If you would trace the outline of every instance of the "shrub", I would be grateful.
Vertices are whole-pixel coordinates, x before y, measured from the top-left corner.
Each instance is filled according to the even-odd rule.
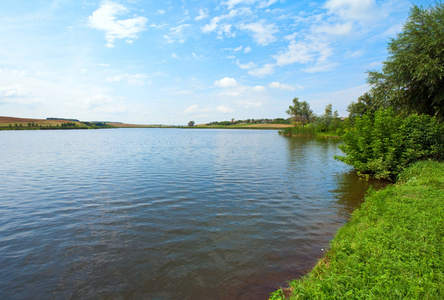
[[[357,171],[363,174],[368,174],[378,179],[395,180],[397,175],[411,163],[415,161],[426,159],[432,159],[439,160],[444,158],[444,126],[438,122],[435,118],[427,115],[411,115],[405,118],[394,113],[393,109],[390,108],[386,110],[380,109],[373,115],[369,113],[361,117],[356,118],[355,122],[355,126],[348,130],[343,136],[344,143],[339,146],[346,156],[335,156],[335,159],[339,160],[354,167]]]

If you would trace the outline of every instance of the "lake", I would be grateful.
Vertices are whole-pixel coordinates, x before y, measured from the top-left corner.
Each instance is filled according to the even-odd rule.
[[[334,160],[333,155],[342,153],[337,147],[340,140],[315,138],[288,138],[278,135],[277,131],[197,129],[105,129],[101,130],[0,131],[0,299],[268,299],[268,294],[292,279],[304,274],[313,267],[334,235],[360,203],[370,184],[377,187],[384,183],[362,181],[344,164]]]

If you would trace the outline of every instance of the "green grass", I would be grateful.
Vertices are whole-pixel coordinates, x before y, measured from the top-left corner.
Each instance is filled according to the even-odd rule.
[[[303,125],[295,126],[287,128],[282,131],[278,132],[281,134],[285,136],[307,136],[312,137],[316,136],[316,133],[314,128],[311,123],[306,125]]]
[[[287,128],[281,131],[279,131],[279,134],[290,137],[293,136],[315,137],[332,137],[339,138],[338,134],[335,132],[317,132],[314,125],[314,124],[309,123],[311,124],[303,125],[299,125]]]
[[[350,220],[337,234],[331,243],[330,249],[307,276],[290,283],[289,288],[273,292],[270,299],[283,299],[285,294],[288,299],[444,299],[444,163],[426,161],[415,163],[399,175],[398,183],[377,192],[370,191],[362,207],[355,211]]]
[[[190,127],[184,127],[182,128],[189,129],[257,129],[270,130],[274,130],[283,129],[279,126],[282,124],[254,124],[250,123],[248,124],[243,124],[223,125],[198,125]]]

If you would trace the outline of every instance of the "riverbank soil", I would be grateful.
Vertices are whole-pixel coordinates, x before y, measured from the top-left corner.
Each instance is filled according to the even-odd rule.
[[[423,299],[444,299],[444,163],[425,161],[414,164],[401,174],[397,183],[376,192],[370,191],[363,205],[353,213],[352,218],[337,234],[331,243],[331,248],[306,277],[291,282],[289,288],[276,291],[271,295],[271,299],[302,299]]]

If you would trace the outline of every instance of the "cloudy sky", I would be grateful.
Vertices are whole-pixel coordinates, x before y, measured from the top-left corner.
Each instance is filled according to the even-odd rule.
[[[0,0],[0,116],[9,116],[39,118],[53,117],[74,118],[82,120],[104,120],[148,124],[162,124],[183,125],[192,120],[198,123],[236,119],[287,117],[285,112],[294,97],[308,102],[315,113],[322,114],[328,102],[343,116],[347,115],[346,106],[368,90],[365,71],[380,68],[387,55],[386,48],[388,40],[401,30],[412,5],[433,5],[434,0],[329,0],[325,1],[301,0],[175,0],[169,1],[145,0]]]

